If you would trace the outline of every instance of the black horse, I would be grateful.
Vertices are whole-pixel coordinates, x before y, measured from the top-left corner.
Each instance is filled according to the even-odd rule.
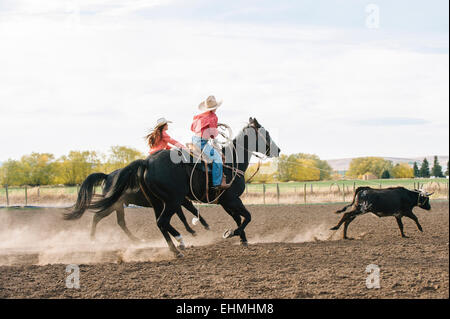
[[[109,174],[99,173],[90,174],[83,182],[80,188],[77,199],[72,212],[65,214],[63,219],[70,220],[79,219],[89,207],[93,197],[93,190],[95,186],[103,182],[102,187],[102,197],[110,191],[115,179],[122,169],[119,169]],[[94,215],[90,234],[92,241],[95,237],[96,227],[99,221],[108,216],[116,210],[117,222],[121,228],[130,239],[136,243],[141,241],[130,232],[126,225],[124,214],[124,206],[131,204],[144,207],[152,207],[140,190],[125,192],[124,196],[108,209]],[[176,212],[188,232],[195,236],[196,232],[190,227],[180,207]],[[198,216],[198,211],[190,200],[185,199],[182,204],[186,209],[196,216]],[[170,233],[180,242],[180,247],[183,248],[183,241],[181,235],[176,230]],[[204,228],[209,230],[209,226],[205,220],[200,216],[200,221]]]
[[[90,204],[89,208],[98,210],[98,215],[114,206],[126,192],[133,191],[140,189],[144,191],[144,196],[151,202],[157,216],[157,224],[165,239],[171,251],[177,256],[182,256],[173,243],[169,235],[174,230],[170,223],[171,216],[177,212],[186,197],[194,200],[199,199],[204,202],[206,201],[205,191],[206,175],[201,169],[196,169],[192,163],[183,162],[180,150],[163,150],[144,160],[136,160],[121,170],[113,181],[110,191],[106,193],[105,197]],[[222,148],[225,159],[224,173],[231,186],[223,192],[217,201],[234,220],[238,226],[235,230],[225,232],[224,237],[240,236],[241,244],[247,246],[245,228],[251,220],[251,214],[245,207],[240,198],[245,189],[245,179],[243,175],[250,163],[250,159],[255,152],[261,153],[269,157],[279,156],[280,150],[276,144],[272,141],[268,131],[261,126],[256,119],[250,118],[249,122],[232,142]],[[215,198],[212,190],[208,198]],[[236,168],[240,174],[235,174]]]

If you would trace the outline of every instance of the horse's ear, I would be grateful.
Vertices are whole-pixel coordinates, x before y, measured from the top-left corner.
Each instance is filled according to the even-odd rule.
[[[251,116],[249,119],[249,123],[252,123],[253,122],[253,118]]]
[[[256,118],[253,118],[253,122],[255,125],[255,126],[259,128],[260,127],[261,127]]]

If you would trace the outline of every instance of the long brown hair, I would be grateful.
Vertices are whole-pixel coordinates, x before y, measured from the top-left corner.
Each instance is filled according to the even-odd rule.
[[[156,128],[145,137],[150,148],[151,148],[161,140],[162,136],[162,132],[165,126],[166,125],[162,125]]]

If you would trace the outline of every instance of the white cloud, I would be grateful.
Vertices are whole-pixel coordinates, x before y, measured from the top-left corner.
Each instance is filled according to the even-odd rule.
[[[171,126],[172,136],[184,142],[190,138],[189,126],[197,105],[206,95],[213,94],[225,101],[218,114],[221,121],[229,123],[237,131],[250,116],[255,116],[266,127],[277,132],[277,142],[284,152],[311,152],[325,158],[367,155],[410,156],[448,152],[448,54],[426,53],[392,45],[393,41],[371,41],[369,34],[323,28],[210,23],[186,21],[131,19],[128,14],[143,7],[167,3],[159,1],[138,1],[129,6],[123,1],[90,1],[89,5],[96,8],[99,14],[83,16],[74,24],[57,17],[40,15],[47,12],[59,13],[65,10],[53,1],[47,0],[41,8],[35,8],[25,1],[9,16],[0,21],[0,109],[1,113],[0,144],[9,146],[1,149],[0,160],[19,157],[32,151],[44,151],[62,155],[72,149],[93,149],[105,151],[111,145],[129,145],[147,151],[142,137],[157,118],[164,116],[176,122]],[[382,128],[363,128],[355,123],[359,118],[422,118],[427,124]],[[17,15],[27,10],[32,16]]]

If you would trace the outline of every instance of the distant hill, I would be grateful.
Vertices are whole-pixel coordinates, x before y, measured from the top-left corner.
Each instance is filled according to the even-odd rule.
[[[420,166],[424,158],[427,158],[431,168],[433,166],[434,156],[428,156],[413,158],[404,158],[386,157],[382,157],[386,160],[392,161],[394,165],[398,163],[407,163],[412,166],[416,161],[420,168]],[[348,170],[350,162],[354,158],[344,158],[340,159],[332,159],[327,161],[331,167],[335,170],[340,171],[344,171]],[[438,156],[438,160],[444,171],[445,171],[447,167],[447,163],[449,159],[449,156]]]

